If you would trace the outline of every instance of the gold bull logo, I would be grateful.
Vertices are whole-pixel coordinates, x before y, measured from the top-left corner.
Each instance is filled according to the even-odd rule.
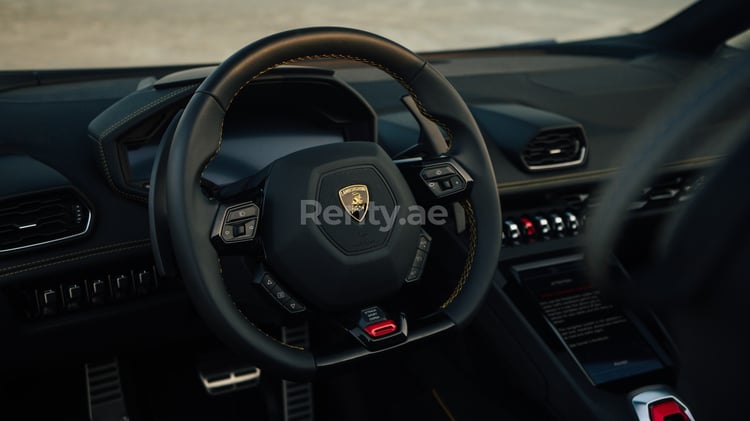
[[[369,198],[368,186],[361,184],[357,185],[350,185],[339,190],[339,197],[345,211],[354,219],[359,222],[363,221],[368,210]]]

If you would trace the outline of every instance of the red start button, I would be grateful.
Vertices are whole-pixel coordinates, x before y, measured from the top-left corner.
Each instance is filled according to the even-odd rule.
[[[667,399],[651,404],[649,407],[650,416],[652,421],[690,421],[690,419],[682,406],[672,399]]]
[[[394,332],[397,330],[397,325],[391,320],[385,320],[368,325],[363,330],[371,337],[376,338],[384,336]]]

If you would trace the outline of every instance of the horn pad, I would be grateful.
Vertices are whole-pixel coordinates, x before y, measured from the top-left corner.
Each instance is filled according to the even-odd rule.
[[[278,160],[270,171],[266,185],[260,228],[263,232],[264,246],[269,263],[284,284],[307,303],[325,310],[339,310],[370,305],[399,291],[409,271],[417,249],[421,227],[410,223],[408,217],[416,203],[405,180],[388,155],[376,144],[369,142],[347,142],[302,150]]]

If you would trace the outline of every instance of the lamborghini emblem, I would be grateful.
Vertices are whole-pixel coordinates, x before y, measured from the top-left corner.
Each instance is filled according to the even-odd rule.
[[[350,185],[339,190],[339,198],[346,212],[359,223],[363,221],[368,210],[369,194],[367,186],[362,184],[355,185]]]

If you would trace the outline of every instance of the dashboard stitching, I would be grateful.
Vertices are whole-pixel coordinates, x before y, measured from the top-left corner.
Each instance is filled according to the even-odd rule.
[[[573,182],[596,181],[601,177],[613,175],[619,168],[605,168],[605,169],[548,177],[514,181],[509,182],[497,183],[497,189],[501,191],[530,186],[539,188],[563,182]],[[696,166],[710,164],[722,158],[718,155],[689,159],[663,165],[664,169],[690,169]]]
[[[108,184],[115,192],[126,198],[144,203],[147,203],[147,198],[146,198],[133,194],[120,190],[115,184],[112,178],[103,148],[103,144],[99,141],[97,141],[99,151],[100,159],[102,162],[102,164]]]
[[[162,96],[139,108],[117,121],[102,133],[99,137],[95,139],[98,145],[100,158],[102,162],[106,178],[108,183],[113,190],[125,198],[145,203],[147,203],[147,198],[123,191],[117,187],[112,178],[104,150],[103,145],[103,140],[118,128],[139,115],[162,103],[183,93],[197,88],[198,84],[194,84],[176,90],[171,92],[167,95]]]
[[[116,122],[103,132],[97,141],[101,142],[115,130],[124,124],[153,107],[184,92],[197,88],[198,84],[193,84],[173,91],[166,95],[157,98],[127,115]]]
[[[477,244],[477,231],[475,218],[473,208],[469,200],[464,200],[462,204],[466,212],[467,220],[469,227],[469,247],[467,259],[465,263],[463,271],[454,290],[447,300],[441,305],[441,309],[444,309],[453,302],[456,297],[460,294],[467,281],[473,265],[474,257]]]
[[[80,260],[99,255],[104,255],[139,248],[150,246],[150,240],[139,240],[118,244],[114,244],[68,254],[20,265],[13,266],[1,269],[0,271],[6,271],[27,266],[26,268],[10,272],[1,273],[0,278],[2,278],[18,274],[36,270],[61,264]],[[38,263],[51,262],[44,264],[38,265]]]

